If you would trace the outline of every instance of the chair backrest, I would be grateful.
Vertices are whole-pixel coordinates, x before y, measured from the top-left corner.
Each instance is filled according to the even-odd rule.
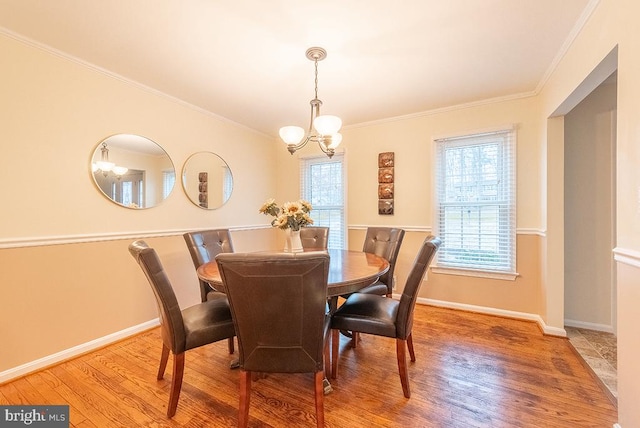
[[[128,248],[131,254],[137,262],[146,276],[155,296],[161,328],[161,333],[164,344],[175,354],[184,352],[186,347],[186,334],[182,314],[175,294],[171,284],[165,272],[161,262],[155,250],[147,245],[146,241],[138,240],[130,244]]]
[[[328,247],[329,227],[313,227],[304,227],[300,229],[300,236],[303,248],[308,248],[327,249]]]
[[[297,253],[239,253],[219,254],[216,259],[230,305],[238,342],[240,367],[248,371],[291,373],[316,372],[323,370],[323,354],[325,313],[329,264],[329,255],[325,251]]]
[[[229,230],[227,229],[216,229],[212,230],[207,230],[183,233],[184,238],[186,243],[194,265],[196,269],[204,263],[212,261],[220,253],[232,253],[234,250]],[[206,282],[200,280],[201,298],[203,302],[206,301],[206,297],[211,288]]]
[[[414,261],[405,284],[399,304],[396,324],[397,336],[400,338],[405,339],[411,332],[413,320],[413,313],[422,281],[429,265],[433,259],[441,244],[441,240],[433,236],[428,236],[424,241]]]
[[[375,254],[386,259],[389,263],[389,270],[378,279],[388,286],[390,293],[392,290],[395,265],[404,236],[405,232],[403,229],[386,227],[368,227],[363,246],[363,252]]]

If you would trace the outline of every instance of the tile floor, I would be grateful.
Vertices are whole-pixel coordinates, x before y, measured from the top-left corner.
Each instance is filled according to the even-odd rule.
[[[570,342],[598,377],[609,390],[617,400],[617,340],[615,335],[604,332],[572,327],[565,327]]]

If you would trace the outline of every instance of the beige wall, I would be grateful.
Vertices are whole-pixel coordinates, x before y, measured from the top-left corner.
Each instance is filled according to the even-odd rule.
[[[0,330],[2,343],[9,344],[0,350],[0,372],[19,366],[147,322],[157,318],[155,300],[145,277],[126,248],[134,237],[124,239],[84,243],[75,243],[7,249],[0,249],[0,267],[2,274],[0,296],[3,306],[0,315]],[[200,301],[198,280],[183,237],[173,236],[144,238],[149,245],[155,248],[174,287],[179,302],[184,308]],[[232,231],[232,237],[236,251],[247,251],[256,248],[270,249],[273,238],[271,229],[255,229],[248,231]]]
[[[349,211],[348,222],[350,226],[392,224],[406,227],[431,228],[433,213],[431,186],[433,177],[432,152],[432,138],[465,132],[472,132],[505,125],[515,125],[517,132],[517,159],[518,165],[517,188],[518,228],[537,229],[541,223],[539,206],[540,190],[540,126],[537,100],[534,96],[499,102],[488,102],[477,106],[427,113],[407,118],[398,118],[367,126],[346,127],[342,132],[344,137],[339,150],[344,150],[347,164],[347,204]],[[291,156],[279,142],[278,161],[278,197],[282,199],[299,197],[299,158],[306,156],[318,155],[320,149],[313,143]],[[395,152],[395,211],[393,216],[378,216],[377,178],[377,166],[378,152]]]
[[[0,243],[31,238],[93,234],[105,234],[203,227],[265,224],[256,209],[275,187],[275,182],[270,172],[275,161],[272,139],[121,80],[7,37],[0,35],[0,50],[8,60],[0,72],[0,112],[2,116],[0,170],[5,178],[3,185],[3,220],[0,224]],[[190,155],[198,151],[212,151],[226,160],[234,175],[234,194],[243,196],[232,198],[222,210],[208,211],[200,209],[189,202],[179,183],[167,200],[157,208],[135,211],[124,209],[108,201],[96,189],[91,177],[90,162],[95,147],[103,138],[118,133],[139,134],[157,142],[171,157],[179,177],[183,164]]]
[[[617,344],[618,360],[618,395],[619,423],[622,428],[627,428],[640,426],[640,411],[638,404],[638,397],[640,397],[640,341],[638,337],[638,327],[640,320],[638,308],[640,304],[640,268],[637,263],[637,254],[636,263],[622,262],[618,264],[617,276],[618,282],[617,291],[618,305],[618,340]]]
[[[514,281],[446,275],[430,273],[428,286],[421,290],[422,298],[477,306],[524,314],[542,314],[539,271],[540,210],[538,204],[540,197],[540,144],[537,100],[533,96],[499,102],[490,102],[476,106],[395,119],[372,125],[345,128],[342,149],[346,152],[347,172],[347,200],[350,249],[361,249],[366,227],[374,225],[398,226],[408,230],[396,266],[398,292],[403,286],[419,245],[433,227],[433,196],[431,192],[434,166],[432,160],[433,138],[447,135],[478,131],[505,125],[515,125],[517,132],[517,208],[518,246],[517,269],[520,276]],[[378,152],[395,152],[394,216],[379,215],[377,191]],[[290,178],[297,177],[300,157],[318,154],[318,146],[311,145],[293,156],[281,147],[278,186],[284,198],[298,198],[299,182]]]
[[[181,235],[185,230],[230,227],[238,251],[272,248],[275,235],[271,229],[261,229],[269,223],[256,210],[272,193],[276,182],[271,172],[275,159],[272,139],[99,71],[31,46],[23,42],[0,34],[0,51],[5,59],[0,70],[0,118],[0,159],[2,207],[0,211],[0,305],[0,381],[17,373],[12,370],[31,363],[88,343],[136,327],[156,318],[155,304],[144,276],[127,252],[127,244],[136,238],[143,237],[157,247],[171,279],[175,281],[180,303],[187,305],[199,300],[197,279]],[[97,189],[92,179],[90,164],[94,148],[103,138],[118,133],[132,133],[146,136],[161,145],[172,159],[179,177],[183,164],[193,152],[214,151],[227,161],[234,175],[234,192],[230,201],[219,210],[201,210],[188,200],[178,181],[172,195],[157,208],[138,210],[122,208],[108,200]]]
[[[442,304],[446,301],[448,305],[467,308],[474,307],[492,312],[525,316],[539,313],[541,299],[540,292],[539,236],[530,234],[518,234],[517,239],[518,254],[517,261],[517,268],[519,275],[515,281],[499,280],[442,274],[429,271],[419,293],[420,298],[435,304]],[[423,241],[431,233],[412,230],[408,230],[405,235],[394,273],[396,277],[396,289],[393,294],[401,293],[415,257]],[[350,230],[349,236],[351,244],[350,249],[360,250],[367,230],[359,228]]]

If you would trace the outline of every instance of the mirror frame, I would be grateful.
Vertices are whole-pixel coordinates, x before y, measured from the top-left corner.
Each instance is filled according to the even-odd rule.
[[[212,210],[219,209],[227,203],[233,194],[233,175],[230,167],[226,161],[219,155],[213,152],[205,151],[200,151],[190,155],[184,163],[181,176],[183,189],[186,196],[193,204],[204,210]],[[219,181],[218,186],[211,186],[211,179],[217,177]],[[192,175],[189,169],[194,167],[194,163],[198,175]],[[214,174],[213,168],[221,168],[225,170]],[[211,203],[214,198],[217,198],[219,202],[214,204]],[[224,182],[228,179],[229,183]],[[213,189],[217,194],[212,192]]]

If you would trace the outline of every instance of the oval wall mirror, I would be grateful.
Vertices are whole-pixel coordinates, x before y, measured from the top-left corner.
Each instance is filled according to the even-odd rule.
[[[196,205],[204,209],[215,209],[219,208],[227,202],[231,196],[233,189],[233,179],[231,171],[228,165],[221,157],[214,153],[210,152],[197,152],[190,156],[184,164],[182,175],[182,181],[184,190],[188,198]]]
[[[174,188],[175,180],[175,168],[170,158],[163,148],[153,141],[141,136],[130,134],[117,134],[102,140],[95,149],[91,162],[92,174],[96,185],[108,199],[124,207],[136,209],[150,208],[156,206],[166,199]]]

